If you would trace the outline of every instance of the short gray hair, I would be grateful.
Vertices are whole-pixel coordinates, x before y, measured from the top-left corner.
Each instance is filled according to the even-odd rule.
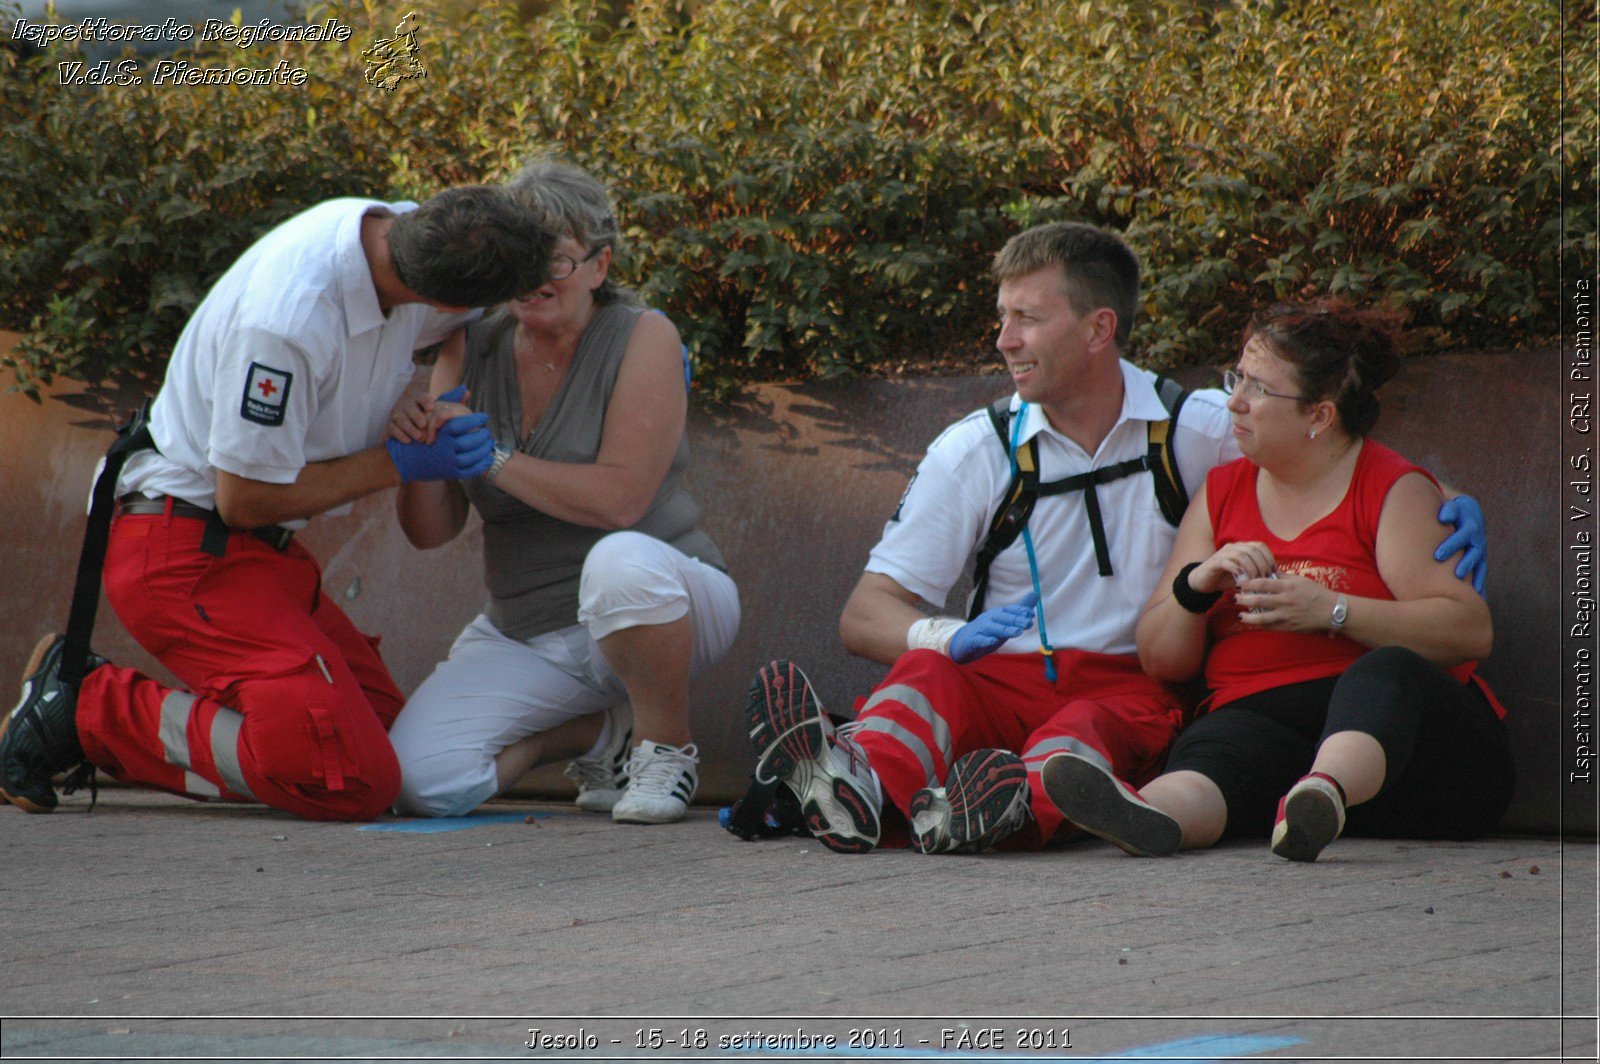
[[[541,155],[530,159],[506,186],[524,202],[534,208],[556,233],[568,235],[591,253],[605,247],[616,250],[620,236],[618,222],[606,188],[587,171],[554,155]],[[613,302],[640,303],[640,297],[633,291],[617,284],[609,274],[594,294],[596,302],[602,304]]]

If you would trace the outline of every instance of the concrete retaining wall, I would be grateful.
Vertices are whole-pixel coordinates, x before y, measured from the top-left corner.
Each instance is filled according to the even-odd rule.
[[[882,668],[847,657],[836,635],[837,614],[926,445],[944,425],[1007,390],[1003,377],[973,377],[756,388],[750,401],[731,414],[690,416],[695,463],[689,478],[742,591],[742,633],[726,661],[697,681],[693,727],[702,751],[702,800],[725,801],[743,792],[752,761],[741,723],[746,684],[758,665],[778,655],[803,661],[830,709],[844,711],[880,677]],[[1511,830],[1593,832],[1594,796],[1561,786],[1562,731],[1558,701],[1559,552],[1558,358],[1550,352],[1416,359],[1388,389],[1377,438],[1479,497],[1489,517],[1496,649],[1482,670],[1509,708],[1520,773],[1516,799],[1504,826]],[[64,625],[92,468],[109,440],[111,420],[99,400],[69,386],[55,391],[41,407],[13,393],[0,397],[0,525],[7,549],[0,553],[0,604],[8,621],[0,649],[0,677],[15,677],[38,634]],[[393,519],[391,492],[362,501],[349,516],[314,521],[302,539],[325,564],[325,586],[364,629],[382,634],[384,654],[403,690],[415,689],[482,602],[476,527],[442,550],[424,553],[409,547]],[[165,675],[126,635],[107,606],[98,624],[95,648],[117,661]],[[551,768],[525,779],[523,786],[541,794],[570,794],[569,785]],[[1210,383],[1215,374],[1195,372],[1187,383]]]

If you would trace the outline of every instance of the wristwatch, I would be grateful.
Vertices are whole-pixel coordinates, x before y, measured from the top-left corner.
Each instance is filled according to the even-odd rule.
[[[485,483],[492,485],[514,452],[503,443],[496,443],[493,453],[493,458],[490,466],[483,475]]]
[[[1330,635],[1342,631],[1347,619],[1348,609],[1348,600],[1346,594],[1338,594],[1331,612],[1331,624]]]

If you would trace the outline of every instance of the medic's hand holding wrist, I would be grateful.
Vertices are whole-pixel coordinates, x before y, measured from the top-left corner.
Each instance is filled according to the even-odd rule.
[[[1475,499],[1467,495],[1460,495],[1444,502],[1436,517],[1440,523],[1454,526],[1454,530],[1434,552],[1434,560],[1443,561],[1459,551],[1462,556],[1455,569],[1455,575],[1459,580],[1471,574],[1474,589],[1481,595],[1485,595],[1487,575],[1487,540],[1485,520],[1481,507]]]
[[[494,441],[486,429],[487,415],[482,413],[454,417],[441,426],[435,439],[430,445],[419,442],[401,443],[392,439],[384,441],[403,482],[467,479],[480,475],[488,469],[493,459]]]
[[[1036,593],[1030,592],[1017,602],[988,610],[964,625],[951,637],[947,650],[948,657],[959,664],[967,664],[994,651],[1011,639],[1020,635],[1033,627],[1036,609],[1039,599]]]

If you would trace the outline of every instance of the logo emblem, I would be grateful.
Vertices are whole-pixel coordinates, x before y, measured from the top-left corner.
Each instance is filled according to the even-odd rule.
[[[400,81],[419,78],[425,79],[429,76],[418,57],[419,49],[417,27],[420,21],[418,14],[414,11],[407,13],[397,25],[393,38],[376,40],[371,47],[363,51],[362,58],[368,67],[365,78],[368,83],[380,89],[393,92]]]
[[[251,363],[242,399],[240,414],[244,419],[264,425],[274,426],[283,425],[286,402],[292,382],[292,374],[256,363]]]

